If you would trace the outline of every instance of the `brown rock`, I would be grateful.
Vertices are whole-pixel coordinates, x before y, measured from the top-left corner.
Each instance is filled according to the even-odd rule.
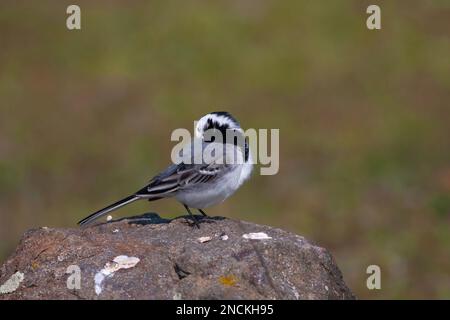
[[[26,232],[15,252],[0,269],[0,299],[306,299],[353,299],[354,297],[343,281],[342,276],[331,255],[324,249],[312,244],[302,237],[276,228],[218,217],[201,219],[201,229],[193,228],[183,217],[171,220],[161,219],[157,214],[146,214],[139,217],[110,222],[87,228],[63,229],[40,228]],[[76,268],[67,273],[68,267],[74,265],[80,269],[80,289],[68,289],[67,283],[76,284],[77,275]]]

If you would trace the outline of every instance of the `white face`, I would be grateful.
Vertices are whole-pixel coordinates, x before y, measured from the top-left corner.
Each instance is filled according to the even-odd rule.
[[[219,112],[221,113],[211,113],[206,115],[199,119],[196,126],[195,131],[195,137],[202,139],[205,131],[214,128],[219,129],[237,129],[242,131],[238,123],[231,115],[225,113]]]

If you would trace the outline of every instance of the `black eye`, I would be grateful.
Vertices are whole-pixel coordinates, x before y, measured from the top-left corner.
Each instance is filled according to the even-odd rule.
[[[214,142],[215,140],[215,132],[214,128],[212,131],[211,129],[207,131],[204,136],[204,141],[207,142]]]

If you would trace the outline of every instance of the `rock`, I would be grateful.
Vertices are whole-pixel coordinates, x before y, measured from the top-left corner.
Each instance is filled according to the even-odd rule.
[[[200,229],[193,227],[182,217],[171,220],[161,218],[155,214],[146,214],[138,217],[105,223],[86,228],[62,229],[40,228],[26,232],[14,254],[0,268],[0,286],[7,285],[0,295],[0,300],[5,299],[354,299],[353,295],[345,284],[333,258],[326,250],[313,244],[302,237],[276,228],[223,218],[199,218]]]

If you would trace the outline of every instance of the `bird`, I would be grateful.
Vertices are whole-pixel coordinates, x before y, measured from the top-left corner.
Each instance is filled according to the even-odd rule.
[[[209,113],[203,116],[196,122],[194,136],[182,149],[176,157],[176,161],[151,179],[147,185],[128,196],[102,209],[95,212],[78,222],[80,226],[87,226],[104,215],[136,201],[141,200],[153,201],[165,198],[173,198],[182,204],[193,221],[195,226],[199,227],[198,221],[189,208],[197,209],[203,216],[208,216],[203,209],[219,204],[236,192],[251,175],[253,167],[253,163],[248,141],[238,121],[229,112],[223,111]],[[195,161],[200,152],[205,155],[207,150],[213,150],[207,156],[201,157],[201,161]],[[234,140],[230,142],[226,133],[231,131]]]

